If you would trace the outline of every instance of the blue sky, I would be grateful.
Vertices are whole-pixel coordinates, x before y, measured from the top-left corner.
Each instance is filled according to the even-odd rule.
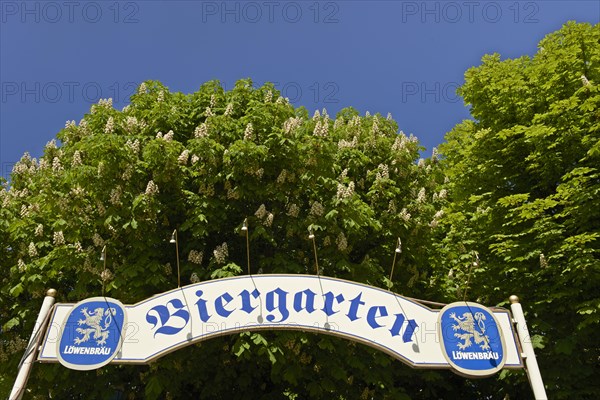
[[[116,107],[122,108],[139,82],[150,79],[161,81],[173,91],[193,92],[204,82],[218,78],[228,90],[239,79],[249,77],[258,85],[271,80],[297,106],[303,105],[311,111],[325,107],[332,116],[343,107],[352,106],[363,112],[391,114],[403,131],[417,135],[428,155],[454,125],[469,116],[468,110],[455,93],[469,67],[478,65],[483,54],[498,52],[504,59],[535,53],[538,41],[570,20],[597,24],[600,20],[600,1],[242,1],[0,1],[0,164],[5,178],[25,150],[39,158],[45,145],[64,125],[66,120],[79,120],[99,98],[112,97]]]

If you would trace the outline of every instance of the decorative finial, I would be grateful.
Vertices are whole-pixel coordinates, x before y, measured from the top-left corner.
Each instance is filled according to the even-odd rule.
[[[511,303],[512,304],[519,303],[519,299],[518,296],[514,295],[511,295],[509,298],[509,299]]]
[[[57,293],[56,289],[52,289],[52,288],[47,290],[46,295],[51,297],[55,297]]]

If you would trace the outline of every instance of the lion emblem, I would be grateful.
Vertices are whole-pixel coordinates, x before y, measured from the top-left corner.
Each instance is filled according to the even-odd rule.
[[[88,312],[88,308],[83,308],[81,311],[85,318],[78,320],[78,326],[87,325],[87,328],[77,328],[76,332],[83,335],[82,337],[73,339],[75,344],[80,344],[88,341],[92,333],[97,345],[104,346],[109,335],[108,329],[112,321],[112,317],[116,314],[116,310],[112,308],[105,309],[100,307],[95,309],[93,312]]]
[[[481,350],[488,350],[490,349],[488,336],[485,333],[485,324],[484,322],[486,318],[482,312],[476,312],[473,317],[473,313],[465,312],[461,317],[457,317],[455,313],[451,313],[449,317],[458,323],[451,325],[454,331],[461,330],[466,333],[455,333],[454,336],[465,341],[462,343],[458,343],[457,345],[459,349],[464,350],[472,345],[473,341],[480,346]],[[477,321],[478,331],[475,326],[475,319]]]

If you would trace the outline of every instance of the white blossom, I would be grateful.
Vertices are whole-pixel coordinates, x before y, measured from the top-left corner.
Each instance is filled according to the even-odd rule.
[[[426,191],[424,187],[422,187],[418,193],[417,198],[417,203],[424,203],[426,199]]]
[[[314,114],[313,115],[312,120],[316,121],[316,120],[320,119],[321,116],[319,110],[315,110]]]
[[[157,102],[163,102],[164,100],[164,90],[163,92],[162,90],[158,92],[157,98]]]
[[[274,214],[270,212],[267,215],[266,219],[263,222],[264,225],[268,227],[269,227],[272,225],[274,218]]]
[[[285,183],[287,175],[287,170],[285,169],[283,169],[280,173],[276,180],[276,181],[278,184],[282,184]]]
[[[325,119],[324,121],[318,120],[314,128],[313,133],[315,136],[322,137],[326,137],[328,134],[329,125],[327,121]]]
[[[388,204],[388,212],[394,214],[392,213],[396,213],[397,209],[396,210],[396,205],[394,201],[395,200],[390,200]]]
[[[113,116],[109,117],[105,126],[104,131],[105,133],[110,134],[114,132],[114,128],[115,126]]]
[[[253,125],[250,123],[248,123],[245,129],[243,140],[252,140],[253,136]]]
[[[189,157],[189,150],[186,149],[182,151],[182,152],[178,157],[178,163],[182,165],[186,165]]]
[[[194,134],[195,138],[203,138],[208,137],[208,128],[206,123],[202,123],[202,124],[195,128]]]
[[[210,107],[213,108],[215,107],[216,103],[216,95],[214,94],[212,94],[210,100]]]
[[[333,129],[336,130],[343,125],[345,121],[344,121],[343,117],[337,117],[334,122]]]
[[[441,198],[442,200],[447,198],[447,190],[445,189],[441,189],[438,196],[440,200]]]
[[[544,254],[542,253],[541,252],[539,258],[540,266],[543,270],[544,269],[548,266],[548,263],[546,258]]]
[[[286,134],[288,134],[292,132],[301,125],[302,121],[303,120],[299,117],[290,117],[284,122],[283,129]]]
[[[204,114],[207,118],[209,117],[213,117],[215,115],[212,110],[211,107],[206,107],[205,110]]]
[[[388,164],[379,164],[378,169],[376,175],[376,180],[378,181],[384,179],[389,179],[389,169],[387,165]]]
[[[354,116],[350,121],[348,125],[351,127],[356,127],[360,126],[361,120],[359,116]]]
[[[54,157],[52,163],[52,167],[53,171],[58,172],[62,171],[63,169],[59,158],[58,157]]]
[[[56,141],[57,140],[53,139],[46,143],[45,148],[46,151],[52,150],[57,148]]]
[[[399,214],[400,218],[406,222],[407,222],[411,219],[411,215],[407,210],[406,208],[403,208]]]
[[[82,253],[84,252],[82,251],[84,251],[82,246],[80,242],[78,241],[76,241],[74,245],[77,252]]]
[[[163,137],[165,141],[172,141],[174,137],[174,133],[173,130],[169,130],[169,132],[168,133],[163,136],[165,137]]]
[[[225,242],[221,245],[216,247],[214,251],[213,250],[213,254],[218,264],[223,264],[226,260],[228,256],[228,247],[226,242]]]
[[[72,166],[73,167],[79,166],[82,164],[81,155],[80,151],[76,150],[73,155]]]
[[[386,119],[388,120],[388,121],[393,119],[392,116],[391,112],[388,112],[387,115]]]
[[[379,121],[377,116],[376,115],[373,119],[373,122],[371,130],[373,134],[378,134],[379,132]]]
[[[266,103],[270,103],[272,100],[273,94],[271,90],[269,90],[265,93],[264,98],[264,102]]]
[[[337,243],[338,250],[342,251],[342,252],[346,250],[348,246],[346,237],[345,236],[343,233],[340,233],[337,238],[336,241],[336,245]]]
[[[358,140],[357,136],[354,136],[352,140],[353,141],[347,141],[343,139],[341,139],[338,143],[338,149],[353,148],[355,148],[358,142]]]
[[[195,250],[191,250],[188,256],[188,261],[189,261],[195,264],[201,264],[203,259],[203,252],[199,252]]]
[[[263,219],[267,214],[268,213],[264,204],[261,204],[255,213],[255,216],[260,219]]]
[[[198,156],[194,154],[191,159],[192,164],[198,163],[197,162],[201,159]]]
[[[100,106],[109,109],[113,107],[113,99],[111,98],[107,98],[109,99],[99,99],[98,104]]]
[[[421,168],[425,167],[425,160],[422,158],[421,157],[418,161],[418,167]]]
[[[338,182],[337,189],[336,198],[339,200],[345,199],[351,197],[354,193],[355,189],[355,185],[353,181],[352,181],[348,184],[347,188],[344,184]]]
[[[228,103],[228,105],[226,107],[224,114],[225,116],[229,116],[232,115],[233,111],[233,103]]]
[[[589,87],[591,84],[587,77],[586,76],[582,74],[581,76],[581,80],[584,87]]]
[[[39,237],[43,236],[43,232],[44,228],[42,224],[38,224],[36,227],[34,234]]]
[[[104,245],[104,241],[101,236],[97,233],[95,233],[92,238],[92,240],[94,244],[96,247],[100,247]]]
[[[146,94],[147,90],[147,87],[145,83],[143,81],[138,88],[137,94]]]
[[[158,194],[159,193],[159,189],[157,185],[152,181],[154,180],[150,180],[147,185],[145,192],[146,195],[149,196],[153,196]]]
[[[81,186],[77,185],[76,186],[72,188],[70,192],[73,197],[82,197],[85,193],[85,191]]]
[[[190,277],[190,282],[194,284],[200,282],[200,278],[198,276],[196,272],[193,272]]]
[[[38,255],[38,253],[35,244],[32,242],[31,241],[28,247],[28,253],[30,257],[37,257]]]
[[[74,120],[67,120],[65,124],[65,129],[75,128],[76,126],[76,124]]]
[[[113,275],[110,270],[106,269],[104,269],[100,274],[101,280],[105,282],[111,280],[113,276]]]
[[[131,133],[132,132],[137,128],[139,124],[137,118],[132,116],[127,116],[125,123],[125,127],[127,131]]]
[[[62,231],[58,231],[53,233],[53,242],[55,246],[63,245],[65,242],[64,236]]]
[[[26,269],[26,265],[22,259],[18,259],[18,261],[17,263],[19,272],[24,272]]]
[[[292,217],[296,218],[299,214],[300,209],[299,208],[296,204],[293,203],[289,205],[287,209],[287,215]]]
[[[314,202],[313,202],[311,206],[310,215],[312,215],[318,217],[322,216],[324,213],[324,208],[320,202],[316,201]]]
[[[110,197],[110,203],[114,205],[119,205],[120,203],[120,199],[122,194],[122,190],[121,186],[117,186],[117,187],[111,190]]]
[[[128,140],[125,145],[135,154],[138,154],[140,150],[140,143],[138,139],[135,139],[135,141]]]

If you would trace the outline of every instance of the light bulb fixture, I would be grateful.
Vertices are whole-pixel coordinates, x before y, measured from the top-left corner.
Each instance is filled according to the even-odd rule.
[[[177,231],[175,228],[169,241],[171,244],[175,244],[176,250],[177,271],[178,273],[178,287],[181,287],[180,270],[179,254],[178,247],[178,240]]]
[[[320,274],[320,272],[318,262],[317,251],[316,247],[315,236],[311,228],[308,229],[309,235],[309,239],[312,240],[313,246],[314,256],[317,275],[318,277]]]
[[[397,240],[397,245],[394,254],[391,270],[389,281],[390,281],[390,288],[391,288],[394,270],[396,263],[397,256],[402,253],[402,247],[401,249],[402,244],[399,236]]]
[[[105,245],[101,251],[100,261],[105,261],[106,259],[106,247]]]
[[[251,275],[250,264],[249,240],[249,238],[248,223],[247,218],[245,218],[242,225],[241,231],[245,233],[246,238],[247,258],[247,267],[248,275]]]

